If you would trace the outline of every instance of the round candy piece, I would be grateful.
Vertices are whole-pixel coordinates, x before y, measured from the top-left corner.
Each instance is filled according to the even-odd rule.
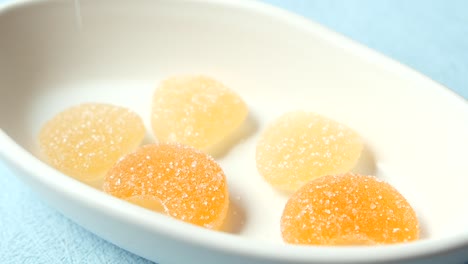
[[[157,88],[153,98],[152,113],[151,119],[153,131],[155,135],[160,142],[172,143],[179,143],[192,146],[199,149],[205,149],[217,143],[231,133],[243,123],[247,116],[248,112],[247,106],[239,96],[234,92],[226,87],[221,83],[205,76],[188,76],[184,77],[175,77],[167,79]]]
[[[272,122],[262,134],[257,144],[256,153],[256,162],[259,173],[273,186],[282,190],[293,191],[312,179],[329,174],[339,174],[347,172],[354,167],[360,156],[363,146],[361,139],[357,133],[344,125],[322,116],[312,113],[299,111],[287,113]]]
[[[143,122],[137,114],[126,108],[107,104],[93,103],[86,103],[69,108],[56,115],[43,126],[38,137],[39,146],[45,160],[50,164],[64,173],[84,182],[89,183],[102,179],[109,168],[122,156],[134,150],[144,138],[145,130]]]
[[[217,229],[222,225],[226,217],[229,204],[229,194],[225,174],[217,163],[209,156],[191,147],[175,144],[152,144],[144,146],[122,158],[114,167],[110,169],[104,180],[103,190],[109,194],[155,211],[164,212],[168,215],[183,221],[208,228]]]
[[[366,245],[389,244],[413,241],[419,238],[419,226],[416,214],[410,205],[400,193],[390,185],[372,176],[365,176],[350,174],[335,176],[324,176],[314,180],[302,187],[290,197],[285,207],[281,220],[281,230],[284,241],[293,244],[316,245]]]

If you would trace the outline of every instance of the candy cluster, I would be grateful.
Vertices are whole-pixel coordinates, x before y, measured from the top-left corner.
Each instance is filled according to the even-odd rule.
[[[45,161],[62,172],[83,182],[97,187],[109,194],[134,204],[169,216],[185,222],[211,229],[220,229],[225,221],[229,206],[228,183],[223,168],[205,151],[214,145],[219,144],[242,125],[249,113],[247,105],[238,94],[221,83],[207,76],[183,76],[166,79],[156,90],[152,99],[151,120],[152,131],[158,142],[141,145],[146,132],[142,119],[135,113],[123,107],[99,103],[88,103],[75,106],[65,110],[46,122],[39,133],[38,142]],[[283,239],[286,243],[314,245],[367,245],[401,243],[416,240],[419,236],[419,225],[415,212],[406,200],[395,188],[373,176],[356,175],[350,172],[359,160],[364,145],[360,136],[348,126],[323,116],[310,112],[298,111],[284,114],[269,124],[260,136],[256,149],[256,161],[258,172],[272,187],[292,193],[284,209],[280,224]]]

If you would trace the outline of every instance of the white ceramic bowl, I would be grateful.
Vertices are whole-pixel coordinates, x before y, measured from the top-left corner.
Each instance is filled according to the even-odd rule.
[[[466,102],[439,85],[407,68],[306,20],[275,8],[251,1],[177,1],[173,0],[111,1],[81,0],[81,18],[74,8],[73,1],[29,1],[1,6],[0,11],[0,156],[13,168],[18,176],[52,206],[77,223],[116,245],[149,259],[162,263],[420,263],[427,261],[453,263],[468,259],[468,171],[466,151],[468,147],[468,107]],[[35,139],[41,125],[48,119],[68,106],[87,101],[109,102],[129,107],[138,112],[148,121],[151,95],[159,81],[171,75],[199,73],[212,76],[238,92],[249,105],[252,114],[245,127],[233,137],[224,152],[216,156],[228,175],[232,205],[230,215],[231,227],[225,232],[215,232],[189,225],[125,203],[63,175],[38,159]],[[317,112],[348,124],[360,133],[366,142],[366,153],[355,171],[376,175],[387,180],[405,195],[418,213],[422,224],[422,239],[414,243],[374,247],[314,247],[285,245],[280,238],[279,219],[288,195],[275,192],[256,172],[254,157],[256,139],[267,122],[284,112],[298,109]]]

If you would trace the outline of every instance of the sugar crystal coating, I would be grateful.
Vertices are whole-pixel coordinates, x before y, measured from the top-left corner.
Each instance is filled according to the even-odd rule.
[[[53,166],[64,173],[85,182],[91,182],[103,177],[109,168],[122,156],[134,150],[142,142],[145,132],[143,122],[137,114],[123,107],[106,104],[94,103],[86,103],[71,107],[56,115],[43,126],[38,137],[39,146],[45,160]]]
[[[221,83],[205,76],[187,76],[185,77],[175,77],[165,80],[156,90],[153,99],[151,122],[154,134],[160,142],[179,143],[192,146],[199,149],[204,149],[209,147],[220,141],[240,126],[245,119],[248,113],[247,106],[239,96],[234,92],[226,87]]]
[[[415,211],[400,193],[390,185],[372,176],[365,176],[350,174],[335,176],[324,176],[314,180],[300,188],[287,202],[281,220],[281,230],[284,241],[293,244],[318,245],[365,245],[388,244],[408,242],[418,239],[419,235],[419,226]]]
[[[225,175],[220,166],[209,156],[191,147],[175,144],[150,144],[139,148],[138,150],[123,157],[114,167],[110,169],[104,180],[103,190],[108,193],[119,198],[124,199],[147,208],[156,208],[156,211],[163,211],[170,216],[183,221],[208,228],[217,229],[223,224],[229,204],[229,197],[226,179]]]
[[[347,172],[354,167],[360,156],[363,146],[361,139],[357,133],[344,125],[322,116],[312,113],[299,111],[285,114],[272,122],[262,134],[257,144],[256,153],[256,162],[259,173],[274,187],[288,191],[293,191],[312,179],[329,174],[339,174]]]

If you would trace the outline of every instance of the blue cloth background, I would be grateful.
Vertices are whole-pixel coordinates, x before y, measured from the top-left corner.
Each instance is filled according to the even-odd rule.
[[[468,99],[468,1],[458,0],[435,0],[431,1],[423,0],[408,1],[404,0],[383,0],[379,1],[367,0],[332,0],[328,1],[312,0],[265,0],[263,1],[289,10],[316,21],[361,43],[379,51],[419,71]],[[26,186],[16,178],[0,160],[0,263],[97,263],[150,263],[103,240],[70,221],[45,204]]]

